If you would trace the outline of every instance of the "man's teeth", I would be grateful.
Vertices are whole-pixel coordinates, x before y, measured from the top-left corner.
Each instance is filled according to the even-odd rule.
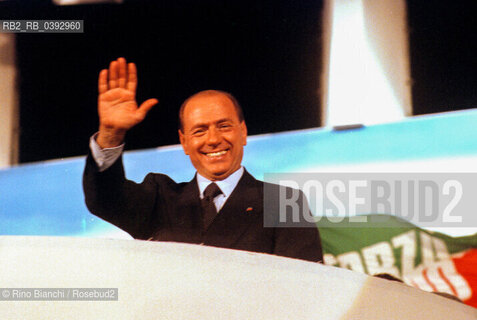
[[[206,155],[210,157],[215,157],[223,155],[228,151],[225,150],[223,151],[222,151],[211,153],[207,153]]]

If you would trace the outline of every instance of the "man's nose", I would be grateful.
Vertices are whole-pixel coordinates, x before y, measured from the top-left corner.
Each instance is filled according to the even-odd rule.
[[[220,132],[216,129],[218,128],[211,128],[208,130],[207,137],[207,143],[212,145],[217,144],[220,142],[220,136],[221,138]]]

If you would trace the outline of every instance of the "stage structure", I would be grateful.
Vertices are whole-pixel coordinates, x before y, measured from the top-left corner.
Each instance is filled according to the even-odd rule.
[[[2,266],[0,273],[0,318],[5,319],[238,319],[441,319],[477,319],[477,310],[455,301],[387,280],[380,279],[342,269],[314,263],[262,254],[195,245],[138,241],[95,239],[79,239],[51,237],[7,237],[0,237],[0,262]]]
[[[375,1],[353,0],[325,0],[323,13],[323,71],[321,80],[322,86],[322,125],[327,126],[358,124],[373,124],[399,120],[412,114],[410,63],[406,0],[385,0]]]

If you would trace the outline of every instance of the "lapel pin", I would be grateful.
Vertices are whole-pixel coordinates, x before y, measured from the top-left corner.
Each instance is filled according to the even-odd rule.
[[[253,210],[253,208],[252,207],[248,207],[246,210],[247,213],[251,213]]]

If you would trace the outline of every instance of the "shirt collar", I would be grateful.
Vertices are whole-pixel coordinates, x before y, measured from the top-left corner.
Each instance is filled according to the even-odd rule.
[[[223,193],[225,197],[229,197],[237,185],[244,172],[244,168],[242,166],[232,174],[225,179],[218,181],[214,181],[219,187]],[[208,179],[197,173],[197,181],[200,193],[200,198],[203,199],[203,193],[205,189],[212,181]]]

